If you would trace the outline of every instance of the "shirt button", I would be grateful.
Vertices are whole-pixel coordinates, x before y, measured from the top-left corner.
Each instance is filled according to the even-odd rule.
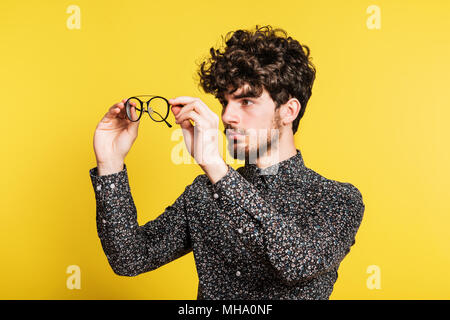
[[[215,199],[219,198],[219,195],[216,193],[215,192],[213,196]]]
[[[116,185],[112,184],[110,185],[111,189],[114,189],[116,187],[114,186]]]
[[[244,231],[240,228],[236,230],[239,232],[237,233],[242,234],[243,232]]]
[[[238,270],[236,273],[236,277],[237,275],[239,277],[241,274],[240,270],[239,272]]]
[[[101,185],[98,185],[96,189],[98,190],[96,191],[100,191],[101,189]]]

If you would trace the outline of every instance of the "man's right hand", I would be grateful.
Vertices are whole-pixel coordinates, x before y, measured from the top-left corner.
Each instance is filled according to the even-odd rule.
[[[122,171],[125,158],[137,137],[140,120],[135,122],[130,121],[126,114],[126,109],[124,105],[127,99],[123,99],[122,101],[113,105],[98,124],[95,131],[93,142],[97,165],[99,175],[104,175],[116,173]],[[131,108],[132,115],[135,115],[136,110]],[[133,107],[137,106],[132,102]]]

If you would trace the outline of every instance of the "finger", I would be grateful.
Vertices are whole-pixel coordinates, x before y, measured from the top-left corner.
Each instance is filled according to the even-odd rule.
[[[192,124],[189,120],[190,119],[186,119],[186,120],[178,122],[177,120],[176,123],[180,124],[180,126],[182,129],[186,129],[190,131],[190,133],[193,129],[194,128]],[[183,106],[172,106],[171,109],[174,114],[175,118],[177,119],[181,110],[185,107]]]
[[[176,122],[179,123],[181,123],[186,120],[190,120],[194,121],[196,126],[199,125],[201,125],[204,121],[204,120],[197,112],[193,111],[186,113],[179,117]]]
[[[178,112],[178,107],[172,111],[176,117],[176,112],[180,113],[185,111],[182,110],[186,109],[187,105],[195,104],[196,108],[195,109],[198,113],[206,117],[216,115],[201,99],[194,97],[185,96],[181,96],[176,98],[167,100],[171,103],[171,102],[175,105],[180,104],[184,105],[184,108],[183,106],[180,112],[179,110]]]
[[[116,118],[120,111],[119,105],[122,103],[123,104],[122,102],[118,103],[117,103],[111,107],[110,108],[106,114],[105,113],[105,118],[112,119]]]
[[[185,112],[184,109],[189,105],[195,104],[196,108],[195,109],[199,114],[206,115],[210,110],[199,98],[186,96],[181,96],[176,98],[168,100],[170,104],[171,103],[176,106],[179,105],[183,105],[182,109],[181,109],[180,113]],[[188,111],[190,110],[186,110],[186,112]]]
[[[199,107],[198,106],[197,101],[192,103],[184,106],[183,108],[175,118],[177,120],[184,114],[186,114],[193,111],[200,115],[201,118],[205,120],[204,124],[209,123],[215,126],[219,118],[218,117],[215,113],[208,109],[209,112],[206,113],[202,112],[198,112]]]
[[[209,119],[210,117],[214,117],[215,113],[210,110],[201,100],[197,99],[191,103],[184,105],[175,117],[177,118],[178,117],[185,113],[187,113],[191,111],[194,111],[206,119]]]
[[[119,108],[123,108],[127,99],[122,99],[122,101],[117,103],[113,105],[110,109]]]
[[[182,110],[183,106],[173,106],[172,105],[171,110],[175,117],[178,115],[181,110]]]
[[[128,99],[123,99],[122,102],[117,103],[115,104],[110,108],[105,116],[107,118],[111,119],[118,118],[123,119],[127,119],[127,117],[125,113],[126,111],[125,107],[125,103],[127,100]]]
[[[116,108],[117,107],[122,110],[123,109],[125,108],[125,104],[128,99],[122,99],[122,100],[121,102],[116,104]]]
[[[123,103],[119,104],[120,112],[120,118],[122,119],[129,120],[128,115],[127,117],[127,112],[126,101],[129,99],[122,99],[125,100]],[[131,112],[132,116],[135,115],[135,109],[136,103],[133,101],[129,101],[131,102],[128,102],[129,111]]]
[[[197,99],[195,97],[185,96],[178,96],[180,97],[173,98],[168,100],[170,105],[177,105],[179,104],[184,105],[189,103],[193,103],[192,102]]]
[[[179,122],[180,126],[182,129],[186,129],[190,131],[188,132],[194,132],[192,131],[194,127],[192,123],[191,123],[189,119],[187,119],[181,122]]]
[[[180,109],[175,117],[176,119],[185,114],[191,111],[195,111],[198,112],[195,108],[195,102],[189,104],[187,104],[180,108]]]

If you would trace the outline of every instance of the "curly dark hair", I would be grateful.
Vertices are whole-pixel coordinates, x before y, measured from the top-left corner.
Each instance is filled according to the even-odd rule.
[[[315,77],[316,70],[309,57],[310,51],[306,45],[302,45],[291,37],[282,29],[278,28],[274,29],[269,25],[261,27],[257,25],[255,30],[240,30],[228,32],[226,36],[221,39],[227,44],[223,52],[219,49],[210,48],[211,56],[200,64],[197,74],[200,78],[199,84],[205,93],[212,93],[224,105],[224,93],[232,93],[245,84],[249,86],[250,96],[260,97],[264,88],[268,91],[277,108],[293,97],[297,98],[301,105],[300,111],[292,126],[294,135],[298,128],[300,120],[303,116],[309,99],[312,93],[312,87]]]

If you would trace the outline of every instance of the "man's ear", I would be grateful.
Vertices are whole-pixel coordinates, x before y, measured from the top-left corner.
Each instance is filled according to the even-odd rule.
[[[296,98],[291,98],[291,99],[281,106],[280,113],[280,117],[282,120],[282,124],[285,125],[294,121],[298,115],[301,109],[301,105],[298,99]]]

